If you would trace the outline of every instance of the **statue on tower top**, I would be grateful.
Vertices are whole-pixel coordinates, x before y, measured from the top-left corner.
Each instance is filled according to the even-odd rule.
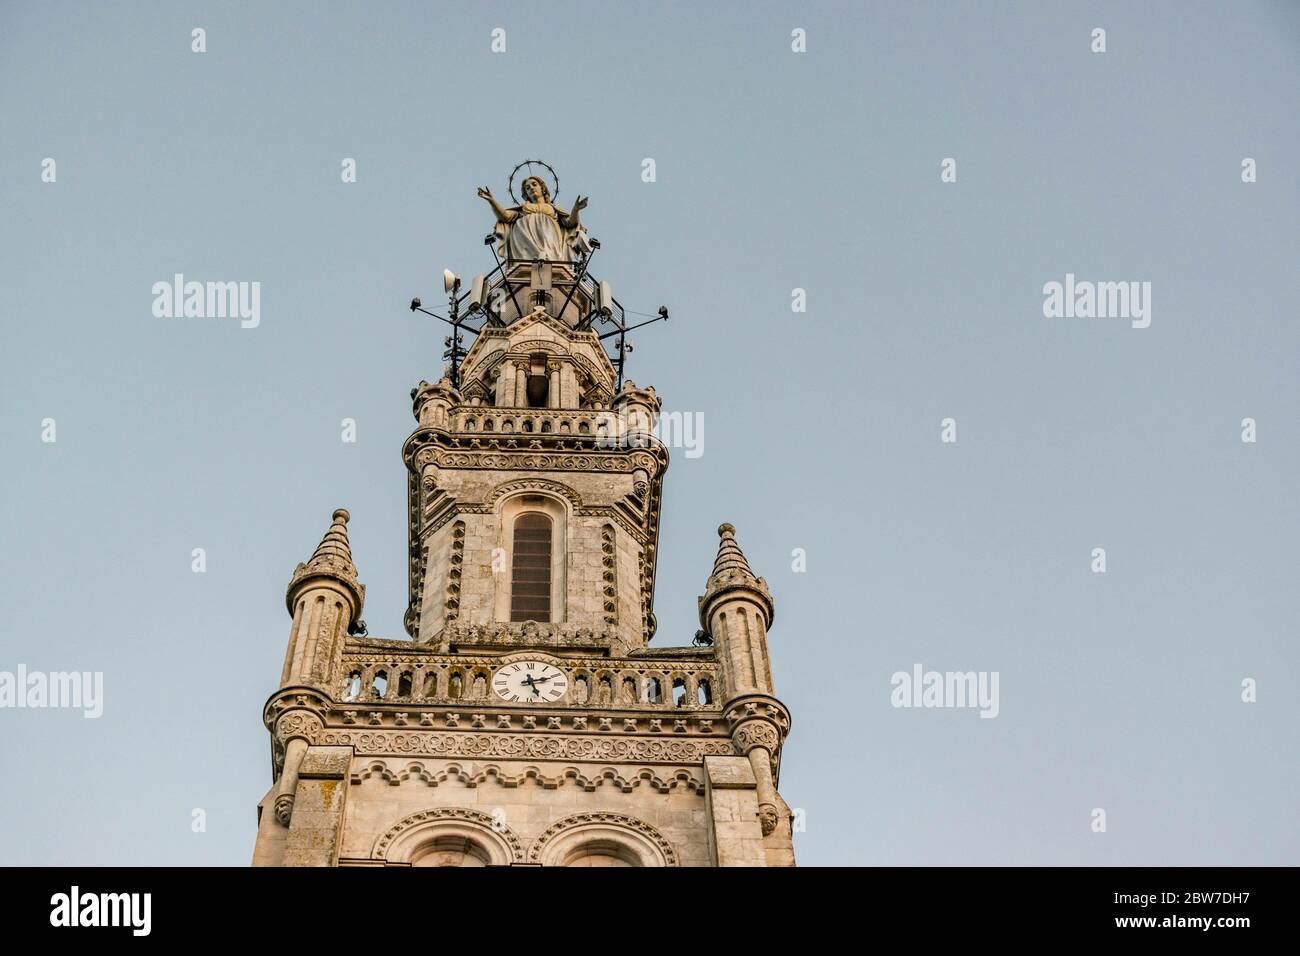
[[[518,205],[503,207],[487,187],[480,187],[476,194],[490,204],[497,221],[495,232],[500,241],[497,250],[498,256],[508,260],[529,261],[542,260],[570,263],[575,256],[585,256],[591,253],[592,247],[579,217],[588,200],[578,195],[568,212],[553,203],[559,192],[558,180],[550,166],[538,160],[530,160],[520,164],[512,171],[509,190],[511,198]],[[521,184],[522,202],[514,195],[513,182],[520,169],[527,172]],[[530,173],[534,165],[548,171],[554,183],[554,190],[550,189],[541,175]]]

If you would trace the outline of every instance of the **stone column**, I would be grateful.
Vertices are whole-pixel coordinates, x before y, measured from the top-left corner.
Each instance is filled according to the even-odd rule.
[[[776,769],[782,743],[789,731],[790,723],[789,713],[779,701],[767,694],[751,694],[729,701],[724,711],[735,749],[749,760],[754,777],[757,797],[757,809],[764,837],[774,833],[781,815],[781,809],[784,805],[778,794],[776,780]]]
[[[309,745],[304,738],[294,738],[286,743],[284,768],[277,786],[274,804],[274,812],[277,820],[282,826],[289,827],[297,788],[299,767]]]
[[[497,406],[509,406],[514,403],[515,393],[515,381],[516,371],[515,364],[508,359],[502,362],[498,379],[498,384],[496,402]]]
[[[572,362],[562,362],[560,369],[561,395],[564,403],[562,407],[573,409],[579,409],[582,397],[579,393],[576,371]]]
[[[528,364],[526,361],[516,362],[514,380],[515,378],[515,398],[513,403],[515,407],[526,408],[528,405],[526,388],[527,386]]]
[[[561,407],[561,381],[560,362],[548,362],[549,377],[548,398],[548,408],[557,409]]]
[[[276,786],[273,807],[276,819],[282,826],[289,827],[294,807],[296,790],[301,762],[312,741],[323,729],[322,721],[314,711],[301,707],[293,707],[277,717],[274,727],[275,736],[284,748],[285,757],[281,774]]]

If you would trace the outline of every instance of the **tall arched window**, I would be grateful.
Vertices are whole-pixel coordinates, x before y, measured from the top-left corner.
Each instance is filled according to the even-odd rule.
[[[551,618],[551,574],[552,520],[541,512],[524,512],[517,517],[514,523],[510,620],[549,622]]]

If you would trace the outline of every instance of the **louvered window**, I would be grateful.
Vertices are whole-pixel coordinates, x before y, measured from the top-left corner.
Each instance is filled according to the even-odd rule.
[[[551,568],[552,522],[547,515],[536,512],[525,512],[517,517],[514,524],[511,603],[511,621],[530,621],[549,622],[551,615]]]

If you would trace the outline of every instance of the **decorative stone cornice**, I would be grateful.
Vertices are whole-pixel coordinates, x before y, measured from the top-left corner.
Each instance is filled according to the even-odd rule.
[[[440,647],[490,646],[571,647],[608,649],[623,643],[616,629],[597,630],[566,624],[529,621],[523,622],[493,622],[486,624],[469,624],[453,621],[446,626],[434,642]]]
[[[766,694],[747,694],[729,700],[723,709],[727,725],[734,739],[737,733],[756,723],[771,727],[778,745],[788,735],[791,724],[791,719],[788,709],[776,698]],[[746,738],[754,742],[749,746],[758,745],[763,740],[771,738],[761,731],[755,730]]]
[[[318,688],[301,685],[291,685],[275,692],[265,703],[262,716],[264,726],[269,730],[273,730],[281,716],[291,712],[299,711],[309,713],[322,720],[334,705],[333,700]]]
[[[548,790],[571,786],[590,793],[603,786],[628,794],[642,786],[664,794],[678,790],[700,794],[704,794],[705,784],[687,768],[659,769],[643,767],[633,770],[604,767],[598,770],[585,770],[576,766],[568,766],[550,774],[536,766],[526,766],[514,773],[496,763],[453,763],[430,767],[419,761],[376,759],[366,761],[364,766],[350,775],[351,783],[358,784],[373,778],[394,787],[410,782],[434,788],[450,780],[472,789],[487,785],[516,788],[530,782]]]
[[[667,452],[657,445],[645,446],[630,452],[624,449],[600,450],[596,439],[557,435],[553,433],[511,435],[486,438],[476,435],[464,444],[458,438],[425,433],[433,442],[423,445],[414,456],[414,464],[419,470],[430,464],[443,468],[487,470],[572,471],[615,473],[630,473],[642,468],[656,481],[667,465]]]
[[[323,745],[352,746],[358,756],[417,755],[433,757],[548,759],[609,763],[626,762],[667,763],[697,765],[708,755],[736,755],[731,740],[719,737],[650,736],[501,733],[456,729],[421,731],[376,731],[346,728],[325,728],[315,742]]]

